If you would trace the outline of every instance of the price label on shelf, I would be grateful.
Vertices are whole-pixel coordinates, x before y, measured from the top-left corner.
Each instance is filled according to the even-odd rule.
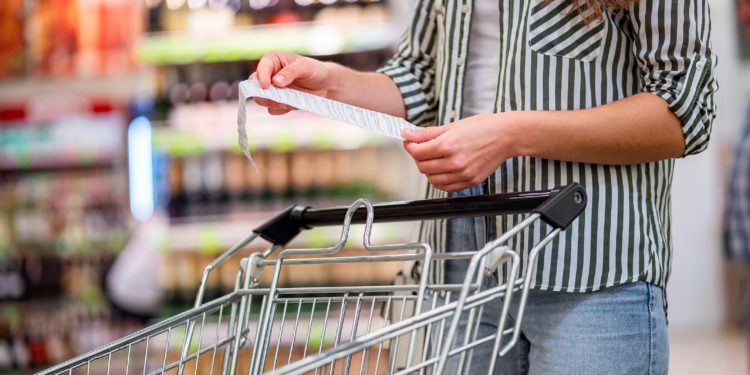
[[[401,132],[405,129],[416,129],[416,126],[400,118],[339,102],[293,89],[271,87],[262,90],[257,80],[245,80],[240,83],[239,88],[240,94],[237,120],[239,144],[244,153],[255,167],[255,163],[249,151],[246,127],[246,114],[245,103],[247,99],[255,97],[264,98],[331,119],[343,122],[393,138],[402,140]]]

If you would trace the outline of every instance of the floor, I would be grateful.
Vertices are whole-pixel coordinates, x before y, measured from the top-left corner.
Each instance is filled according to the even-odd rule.
[[[741,332],[716,332],[712,333],[670,333],[670,375],[700,375],[704,374],[719,375],[743,375],[750,374],[750,350],[748,346],[748,341]]]

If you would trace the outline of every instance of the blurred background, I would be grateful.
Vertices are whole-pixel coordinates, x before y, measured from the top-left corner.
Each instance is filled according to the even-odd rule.
[[[237,83],[253,72],[258,58],[268,51],[287,51],[334,61],[361,70],[373,70],[389,57],[409,17],[412,1],[403,0],[2,0],[0,7],[0,374],[27,374],[130,333],[154,321],[183,311],[192,305],[202,269],[211,260],[279,210],[293,203],[314,206],[346,204],[361,196],[380,201],[418,197],[420,179],[397,142],[305,113],[271,117],[254,105],[248,107],[249,139],[260,173],[251,168],[236,143]],[[673,190],[675,254],[673,272],[668,289],[672,374],[750,373],[742,309],[747,265],[727,261],[722,252],[721,229],[726,179],[734,144],[750,100],[750,48],[738,26],[736,2],[712,0],[714,48],[719,56],[719,111],[710,148],[700,156],[678,161]],[[336,272],[303,272],[285,277],[284,285],[387,283],[399,269],[342,268]],[[232,290],[236,264],[229,264],[210,280],[209,299]],[[338,236],[337,228],[311,230],[294,241],[302,247],[331,244]],[[411,225],[380,225],[375,242],[408,240],[412,235]],[[357,254],[357,245],[345,250]]]

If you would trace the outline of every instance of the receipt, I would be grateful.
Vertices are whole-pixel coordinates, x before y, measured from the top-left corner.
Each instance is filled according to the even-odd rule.
[[[339,102],[293,89],[271,87],[262,90],[257,80],[246,80],[239,83],[239,103],[237,120],[239,144],[245,155],[257,170],[255,163],[249,151],[246,127],[246,114],[245,101],[250,98],[259,97],[281,103],[328,118],[346,123],[393,138],[402,140],[401,132],[405,129],[417,130],[416,126],[400,118]]]

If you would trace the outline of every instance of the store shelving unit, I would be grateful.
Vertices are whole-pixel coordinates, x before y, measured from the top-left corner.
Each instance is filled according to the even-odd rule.
[[[0,8],[0,19],[4,35],[0,67],[0,285],[0,374],[28,374],[82,351],[137,329],[142,323],[116,313],[110,305],[102,284],[103,277],[131,234],[131,220],[127,208],[127,188],[125,134],[130,115],[130,104],[140,93],[152,91],[153,76],[135,64],[129,45],[142,31],[143,22],[138,21],[145,7],[131,1],[7,0]],[[98,25],[106,25],[117,32],[102,29]]]
[[[336,61],[361,70],[373,70],[387,58],[399,35],[384,0],[330,1],[226,1],[231,10],[214,8],[206,1],[144,1],[131,8],[132,0],[65,0],[61,2],[34,0],[18,8],[20,13],[8,16],[21,22],[52,22],[23,38],[22,69],[0,70],[0,279],[14,282],[2,284],[0,299],[0,373],[26,373],[136,330],[144,319],[171,315],[192,303],[201,269],[218,253],[248,234],[255,226],[291,203],[318,205],[348,204],[357,197],[385,200],[412,198],[419,184],[397,142],[305,113],[274,117],[248,102],[249,143],[259,163],[258,174],[249,165],[236,144],[236,84],[254,71],[257,60],[268,51],[285,51]],[[160,254],[159,278],[164,297],[151,313],[135,317],[119,310],[124,304],[107,296],[107,273],[119,253],[136,244],[144,251]],[[147,116],[151,127],[153,164],[153,192],[156,220],[136,221],[129,211],[127,129],[135,114]],[[283,276],[283,285],[385,283],[399,270],[382,266],[377,269],[311,269]],[[396,242],[409,240],[412,227],[384,224],[375,228],[375,241]],[[339,233],[317,228],[306,233],[289,246],[330,245]],[[237,264],[230,262],[211,281],[213,296],[232,287]],[[79,23],[45,18],[68,4]],[[109,34],[88,24],[98,17],[98,24],[128,29],[126,34]],[[43,45],[56,29],[60,45]],[[91,20],[82,16],[90,9],[98,9]],[[354,240],[350,254],[362,254]],[[150,97],[153,105],[143,105],[143,97]],[[16,283],[21,291],[5,290]],[[139,19],[128,24],[131,14]]]
[[[396,181],[416,181],[409,173],[407,160],[399,156],[400,143],[306,113],[293,113],[280,117],[269,116],[262,108],[248,102],[248,132],[251,148],[259,164],[258,174],[252,170],[238,148],[234,126],[236,119],[236,86],[238,81],[248,76],[261,56],[270,51],[284,51],[333,60],[364,70],[373,69],[384,61],[398,36],[388,14],[385,1],[271,1],[257,9],[249,9],[243,4],[232,25],[221,12],[202,10],[207,15],[201,20],[200,12],[181,12],[154,17],[166,25],[182,25],[183,29],[155,27],[135,45],[136,55],[155,69],[157,114],[153,117],[153,152],[161,157],[159,191],[163,192],[158,199],[170,214],[169,227],[165,231],[170,238],[187,222],[192,230],[201,233],[203,227],[232,227],[236,216],[251,213],[268,213],[292,203],[347,203],[359,195],[377,199],[408,197],[411,189],[392,183]],[[202,29],[195,25],[212,24],[214,28]],[[287,22],[290,18],[300,22]]]
[[[378,201],[413,197],[417,190],[418,180],[398,142],[300,111],[274,118],[250,101],[247,108],[248,138],[260,171],[255,172],[241,153],[236,140],[236,83],[254,71],[255,60],[270,50],[292,52],[337,61],[361,70],[373,70],[386,59],[398,36],[389,20],[376,18],[339,22],[332,18],[283,25],[234,27],[213,35],[197,35],[189,31],[156,33],[140,40],[137,54],[155,67],[157,82],[157,115],[153,122],[153,151],[163,157],[162,174],[164,183],[162,201],[170,216],[168,220],[158,220],[163,235],[153,240],[153,246],[161,250],[164,257],[162,273],[167,302],[160,310],[160,315],[169,316],[192,304],[200,270],[217,254],[243,238],[257,225],[292,203],[325,206],[348,203],[361,196]],[[282,286],[371,284],[388,283],[401,268],[390,264],[377,264],[363,267],[303,267],[282,276]],[[232,289],[237,263],[230,261],[209,279],[209,299]],[[408,242],[413,232],[413,226],[383,224],[376,227],[374,241],[387,243]],[[330,245],[339,237],[338,231],[329,228],[309,231],[288,246],[310,247]],[[351,244],[344,251],[351,255],[362,255],[360,227],[354,227]],[[383,6],[383,1],[336,6]],[[218,99],[210,99],[219,90]],[[245,249],[246,253],[261,249]]]
[[[119,109],[106,113],[80,113],[42,120],[31,117],[0,124],[0,276],[5,281],[0,300],[3,313],[0,326],[0,372],[8,371],[25,373],[59,360],[111,338],[125,330],[137,327],[128,322],[112,320],[112,313],[101,285],[101,277],[127,241],[129,234],[129,217],[124,204],[127,198],[123,142],[125,116]]]
[[[257,60],[269,51],[286,52],[314,56],[339,55],[377,50],[390,47],[397,36],[390,22],[377,19],[363,22],[310,22],[290,24],[252,26],[241,28],[234,28],[220,33],[195,35],[188,32],[156,33],[140,40],[136,48],[138,59],[144,63],[158,65],[224,62]]]

